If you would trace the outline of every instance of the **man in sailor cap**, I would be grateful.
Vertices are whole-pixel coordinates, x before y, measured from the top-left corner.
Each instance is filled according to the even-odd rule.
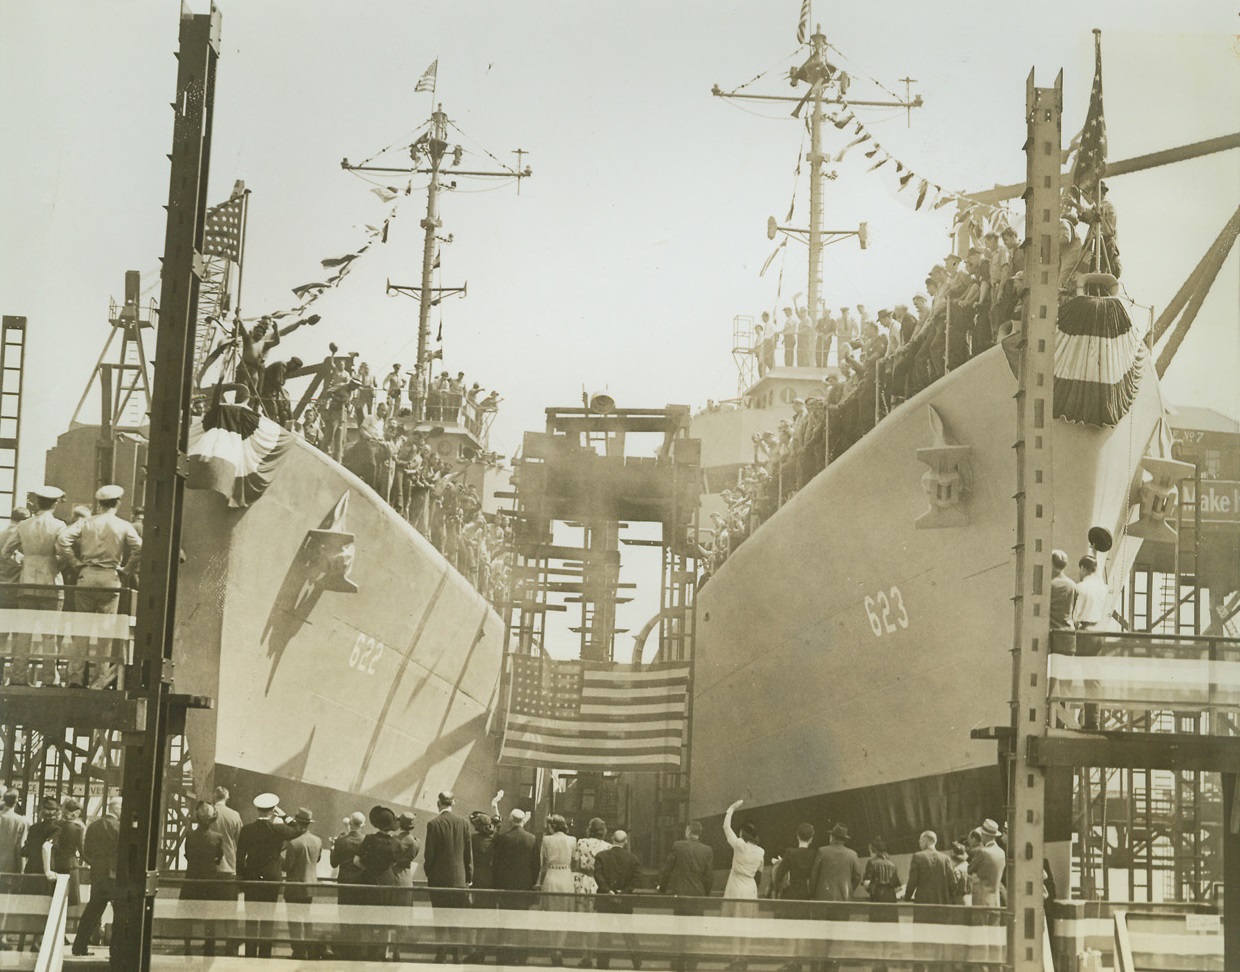
[[[123,574],[136,574],[142,539],[132,524],[116,515],[117,507],[125,492],[119,485],[105,485],[95,492],[97,512],[75,521],[61,533],[57,542],[57,557],[62,567],[77,578],[72,604],[76,612],[117,615]],[[70,684],[85,684],[85,663],[76,662],[70,676]],[[110,677],[112,665],[107,663],[99,674],[105,679]]]
[[[63,491],[55,486],[44,485],[31,492],[32,516],[18,523],[10,533],[0,554],[0,559],[20,564],[20,583],[24,585],[56,585],[60,579],[56,559],[56,545],[64,527],[63,522],[55,517],[54,511],[64,496]],[[30,685],[31,675],[29,670],[31,635],[25,632],[16,635],[10,679],[13,685]],[[54,610],[59,608],[62,595],[58,590],[20,589],[15,599],[19,609]],[[40,662],[35,679],[44,674],[49,677],[54,673],[51,667],[44,673]]]
[[[285,842],[298,837],[302,831],[279,811],[279,796],[273,793],[261,793],[252,800],[258,814],[258,819],[242,827],[237,839],[237,875],[247,902],[273,903],[278,900],[282,875],[282,852]],[[246,957],[270,958],[275,922],[270,918],[260,918],[257,923],[259,936],[257,940],[246,940],[245,949]]]
[[[95,496],[98,512],[74,523],[61,534],[57,546],[60,563],[78,571],[78,590],[75,594],[76,609],[85,612],[108,614],[117,614],[122,574],[136,573],[143,541],[132,524],[117,515],[117,507],[125,492],[119,485],[106,485],[97,490]],[[87,592],[81,588],[98,589]]]

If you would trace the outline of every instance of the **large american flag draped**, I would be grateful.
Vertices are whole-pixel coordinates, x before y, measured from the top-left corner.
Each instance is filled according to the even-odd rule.
[[[560,660],[528,655],[513,655],[508,704],[500,761],[509,765],[530,765],[579,770],[671,771],[679,769],[687,719],[689,665],[678,663],[664,663],[641,667],[575,660]]]
[[[203,249],[203,256],[210,255],[225,257],[234,261],[239,259],[244,195],[238,194],[223,203],[208,210],[205,223]]]
[[[1090,198],[1096,197],[1100,180],[1106,175],[1107,140],[1103,106],[1101,32],[1095,29],[1095,74],[1085,123],[1080,136],[1080,145],[1073,171],[1073,183]]]

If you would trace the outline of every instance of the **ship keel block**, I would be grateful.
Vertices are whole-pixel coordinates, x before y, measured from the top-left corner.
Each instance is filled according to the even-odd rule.
[[[216,698],[215,710],[187,714],[187,730],[197,786],[232,779],[238,806],[246,803],[251,785],[282,795],[304,793],[316,815],[370,801],[433,811],[438,792],[454,789],[463,806],[486,807],[495,791],[498,741],[487,733],[499,683],[504,625],[489,603],[417,532],[358,478],[298,438],[262,499],[246,509],[230,509],[216,493],[187,492],[186,553],[179,594],[175,682],[177,690]]]

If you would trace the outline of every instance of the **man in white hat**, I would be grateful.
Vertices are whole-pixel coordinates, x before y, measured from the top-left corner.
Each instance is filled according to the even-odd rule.
[[[65,525],[54,516],[55,508],[64,496],[63,490],[45,484],[31,493],[33,509],[30,517],[16,524],[0,552],[0,560],[21,561],[20,583],[24,585],[56,585],[60,579],[56,559],[56,545]],[[11,666],[11,685],[27,685],[45,675],[50,679],[55,669],[43,670],[43,663],[39,662],[37,675],[32,676],[29,670],[30,662],[31,636],[29,632],[19,632],[14,639],[14,657]],[[18,609],[55,610],[59,608],[62,596],[61,591],[20,589],[15,599]]]
[[[987,818],[976,832],[980,838],[981,846],[974,849],[970,857],[968,872],[975,879],[973,898],[973,905],[996,908],[1001,906],[1000,890],[1006,863],[1004,851],[996,844],[996,839],[999,835],[999,828],[994,820]]]
[[[76,609],[80,611],[107,614],[117,614],[122,573],[136,573],[142,540],[132,524],[117,515],[117,507],[125,492],[119,485],[105,485],[95,493],[98,512],[71,525],[61,534],[57,547],[62,564],[78,571],[78,590],[75,594]],[[100,589],[88,593],[80,588]]]

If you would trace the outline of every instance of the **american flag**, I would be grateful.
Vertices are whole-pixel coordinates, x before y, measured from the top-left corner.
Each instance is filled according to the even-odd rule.
[[[1097,196],[1099,181],[1105,176],[1106,168],[1107,139],[1103,107],[1101,32],[1095,29],[1095,74],[1085,123],[1080,136],[1080,145],[1073,172],[1073,182],[1083,193],[1092,198]]]
[[[433,92],[436,86],[438,62],[436,58],[430,65],[418,80],[415,87],[415,92]]]
[[[500,761],[509,765],[530,765],[579,770],[670,771],[679,769],[686,726],[689,666],[682,663],[664,663],[641,667],[575,660],[557,660],[529,655],[513,655],[508,704]]]
[[[811,0],[802,0],[797,36],[798,43],[803,45],[807,41],[811,16]]]
[[[244,195],[235,195],[225,202],[212,208],[207,212],[204,231],[203,254],[225,257],[234,261],[239,259]]]

